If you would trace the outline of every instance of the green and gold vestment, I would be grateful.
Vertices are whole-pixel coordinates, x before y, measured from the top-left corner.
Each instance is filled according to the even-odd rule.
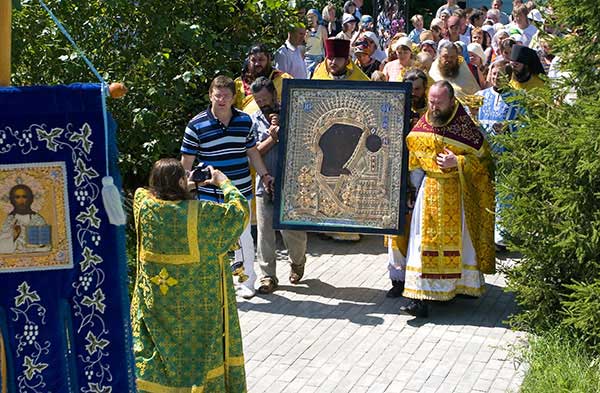
[[[157,199],[146,189],[137,189],[134,200],[134,216],[137,234],[137,279],[132,300],[131,310],[138,391],[153,393],[197,393],[246,392],[243,351],[235,296],[229,264],[226,259],[226,253],[237,241],[248,219],[247,200],[228,180],[221,186],[226,200],[221,204],[199,200],[168,201]]]

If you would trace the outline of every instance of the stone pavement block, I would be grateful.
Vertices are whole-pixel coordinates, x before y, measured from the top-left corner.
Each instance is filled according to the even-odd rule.
[[[491,390],[507,390],[510,385],[510,380],[498,378],[496,378],[492,383]]]
[[[286,386],[284,392],[287,393],[297,393],[304,392],[304,390],[308,383],[307,379],[300,378],[296,378],[289,382]]]
[[[404,364],[403,369],[403,370],[416,372],[420,367],[422,363],[421,361],[410,359]]]
[[[427,358],[429,359],[425,359],[419,368],[416,372],[418,376],[426,379],[430,377],[439,364],[439,360],[435,359],[431,359]]]
[[[309,381],[309,385],[314,386],[319,386],[324,383],[329,375],[336,368],[332,365],[325,364],[326,365],[316,368],[315,372],[312,375]]]
[[[278,377],[278,379],[276,380],[290,383],[292,381],[298,376],[301,370],[301,369],[288,368]]]
[[[484,379],[491,380],[495,379],[497,374],[498,374],[499,370],[489,369],[490,368],[486,368],[481,372],[480,377],[480,378]]]
[[[248,389],[250,389],[255,385],[258,380],[258,378],[254,376],[250,375],[246,375],[246,384]]]
[[[436,376],[445,377],[449,374],[451,370],[454,366],[453,364],[446,363],[445,361],[441,361],[432,371],[432,375]]]
[[[473,388],[473,384],[469,383],[466,383],[460,382],[453,391],[455,393],[468,393],[472,392]]]
[[[426,380],[422,388],[422,390],[426,390],[425,389],[434,391],[434,392],[439,389],[439,388],[443,383],[445,378],[441,376],[437,376],[431,375]]]
[[[275,378],[267,375],[263,375],[265,376],[260,377],[252,387],[252,392],[261,393],[270,390],[273,385],[275,384],[276,380]]]
[[[414,370],[407,370],[403,368],[396,375],[394,379],[394,381],[402,382],[404,383],[408,383],[415,374]]]
[[[480,349],[475,355],[475,356],[473,360],[475,361],[487,363],[492,357],[493,352],[485,349]]]
[[[365,393],[367,392],[369,388],[368,386],[360,385],[355,385],[350,392],[351,393]]]
[[[372,385],[377,379],[378,375],[371,374],[367,373],[365,373],[362,378],[357,381],[355,385],[356,386],[366,386],[368,387]]]
[[[415,376],[409,380],[406,386],[406,389],[411,390],[419,391],[422,388],[426,381],[426,379],[422,378],[419,376]]]
[[[337,383],[335,391],[350,392],[355,385],[357,381],[361,379],[363,375],[366,371],[366,369],[356,367],[351,370],[351,371],[346,373]]]
[[[435,346],[435,343],[427,342],[422,342],[416,349],[414,353],[413,354],[412,358],[416,360],[424,361],[428,356]]]
[[[384,393],[387,388],[388,384],[376,382],[375,383],[371,385],[367,391],[367,393]]]
[[[452,392],[460,382],[462,377],[453,375],[448,375],[444,380],[438,391],[443,392]]]
[[[486,369],[494,370],[499,371],[502,367],[504,363],[502,360],[492,359],[486,363]]]
[[[318,368],[309,365],[301,369],[300,373],[298,378],[305,379],[310,381],[316,372],[317,372]]]
[[[487,392],[491,388],[493,381],[493,379],[486,379],[481,376],[475,383],[473,389],[477,391],[482,391]]]
[[[444,358],[448,350],[444,348],[438,348],[436,345],[428,355],[427,357],[430,359],[433,359],[440,360]]]
[[[398,393],[402,392],[405,388],[407,382],[394,380],[388,386],[385,391],[385,393]]]

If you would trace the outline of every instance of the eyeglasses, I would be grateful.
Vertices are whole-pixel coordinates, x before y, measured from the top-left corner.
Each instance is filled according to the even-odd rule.
[[[213,92],[212,97],[216,100],[228,100],[233,98],[233,95],[231,94],[214,94]]]

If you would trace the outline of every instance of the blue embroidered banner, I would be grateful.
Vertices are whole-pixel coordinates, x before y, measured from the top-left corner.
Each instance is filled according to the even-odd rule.
[[[125,252],[124,227],[110,225],[102,203],[102,177],[106,175],[106,151],[108,147],[110,173],[119,185],[114,122],[110,126],[109,141],[105,140],[100,84],[75,84],[70,86],[10,88],[0,88],[0,351],[2,389],[12,392],[62,393],[81,392],[125,393],[135,391],[134,365],[132,357]]]

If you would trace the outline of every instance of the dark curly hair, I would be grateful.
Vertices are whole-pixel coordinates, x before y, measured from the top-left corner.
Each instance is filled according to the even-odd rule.
[[[160,159],[154,164],[149,177],[149,189],[152,194],[159,199],[171,201],[184,200],[193,199],[190,193],[181,187],[180,182],[181,178],[186,178],[186,173],[180,161],[173,158],[168,158],[164,159]]]

